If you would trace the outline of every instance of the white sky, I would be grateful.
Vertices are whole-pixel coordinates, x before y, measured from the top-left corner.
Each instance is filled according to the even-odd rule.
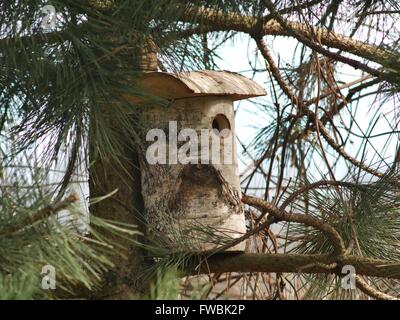
[[[248,77],[252,77],[253,71],[243,72],[250,69],[249,60],[254,64],[256,48],[255,42],[240,34],[233,43],[229,42],[219,49],[218,53],[223,59],[217,61],[220,68],[224,70],[239,72]],[[235,107],[240,105],[236,117],[236,130],[239,139],[246,144],[251,142],[257,133],[259,129],[266,126],[270,120],[265,112],[260,111],[259,107],[245,100],[237,103]],[[360,128],[353,126],[353,131],[358,134],[366,133],[369,126],[374,121],[373,114],[379,108],[390,118],[394,117],[393,106],[393,102],[389,102],[383,105],[378,101],[374,101],[374,96],[363,98],[356,115],[356,121]],[[280,66],[284,66],[287,63],[291,64],[297,41],[291,38],[285,37],[266,37],[266,41],[276,58],[280,59]],[[273,103],[269,81],[269,76],[267,72],[256,73],[254,80],[266,89],[268,96],[259,99],[259,101],[268,101],[270,105]],[[346,65],[340,65],[339,72],[341,73],[340,79],[347,82],[355,80],[361,77],[361,72]],[[370,139],[371,145],[367,146],[367,154],[372,156],[374,152],[374,148],[379,151],[387,141],[387,136],[382,136]],[[352,135],[353,144],[346,144],[345,150],[353,156],[357,156],[357,152],[362,140]],[[382,118],[375,127],[373,133],[376,134],[392,130],[386,120]],[[393,139],[386,155],[392,162],[396,145],[396,139]],[[343,178],[347,171],[346,164],[343,163],[336,172],[338,174],[337,178]],[[350,116],[346,110],[341,113],[344,121],[350,122]],[[245,165],[240,161],[240,173],[248,164],[248,158]],[[259,63],[258,68],[264,68],[261,55],[259,55]],[[336,116],[335,123],[339,123],[340,118]],[[242,149],[238,143],[238,147],[239,153]],[[342,91],[346,95],[346,89]],[[342,132],[346,136],[345,131]]]

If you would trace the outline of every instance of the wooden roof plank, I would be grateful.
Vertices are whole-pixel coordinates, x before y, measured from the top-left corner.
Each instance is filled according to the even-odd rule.
[[[233,100],[245,99],[259,96],[263,96],[267,94],[265,90],[258,84],[254,81],[243,76],[237,73],[226,71],[215,71],[208,70],[202,71],[185,72],[177,74],[161,72],[150,72],[145,74],[141,81],[141,86],[148,92],[156,96],[176,99],[203,96],[210,96],[214,95],[223,96],[228,96]]]

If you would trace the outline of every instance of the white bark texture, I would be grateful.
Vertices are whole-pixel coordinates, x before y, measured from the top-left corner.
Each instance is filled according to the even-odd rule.
[[[147,148],[155,142],[146,142],[140,163],[142,192],[144,203],[148,233],[147,237],[177,251],[197,251],[211,250],[243,235],[246,231],[237,166],[233,101],[252,97],[265,95],[265,90],[253,81],[235,73],[224,71],[200,71],[177,74],[154,72],[145,73],[141,82],[144,93],[171,100],[170,106],[166,107],[153,105],[144,109],[148,129],[161,129],[167,135],[163,146],[158,140],[159,152],[168,152],[167,164],[151,164],[145,156]],[[169,130],[171,121],[177,123],[177,135],[185,128],[195,130],[197,139],[190,138],[192,149],[185,140],[178,142],[177,148],[180,152],[183,144],[190,148],[189,155],[195,159],[191,162],[171,161],[171,157],[177,156],[177,151],[171,148],[170,138],[174,139],[175,133]],[[230,129],[230,136],[219,139],[213,131],[217,114],[223,125]],[[246,243],[241,243],[230,248],[229,251],[243,251]],[[138,103],[142,99],[131,97],[132,102]]]
[[[166,134],[165,150],[169,149],[169,135],[175,133],[169,132],[169,121],[177,121],[177,129],[178,133],[185,128],[190,128],[196,131],[199,143],[198,154],[191,154],[195,163],[157,164],[150,165],[143,156],[141,162],[142,192],[145,206],[147,225],[150,237],[154,236],[166,240],[166,245],[178,250],[188,250],[199,251],[212,249],[233,238],[239,237],[246,231],[243,210],[240,199],[240,185],[237,173],[237,163],[235,141],[229,137],[221,139],[220,149],[216,155],[211,146],[213,137],[212,126],[213,120],[217,114],[225,114],[231,125],[231,129],[234,130],[234,124],[232,100],[228,98],[201,97],[177,100],[173,105],[166,109],[161,107],[149,108],[146,112],[150,127],[162,129]],[[224,153],[227,139],[233,142],[231,153],[232,159],[231,164],[224,164],[224,158],[220,154]],[[210,163],[200,163],[202,158],[207,158],[206,152],[209,152]],[[240,244],[230,249],[244,251],[244,244]],[[205,136],[204,129],[208,132],[209,138],[201,142],[201,135]],[[178,143],[178,151],[185,142]],[[195,144],[197,149],[197,142],[190,140]]]

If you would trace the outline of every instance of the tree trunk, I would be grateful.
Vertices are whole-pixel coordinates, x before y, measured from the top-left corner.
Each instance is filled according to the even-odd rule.
[[[141,229],[140,216],[143,212],[143,203],[140,190],[140,172],[138,168],[137,158],[134,152],[126,152],[125,159],[122,164],[118,164],[111,159],[104,159],[96,158],[93,150],[90,155],[91,162],[94,161],[90,168],[90,178],[89,182],[91,199],[109,194],[116,189],[119,190],[110,197],[91,206],[90,209],[91,214],[103,218],[136,225]],[[144,293],[146,286],[137,279],[144,265],[144,254],[142,249],[117,236],[110,234],[105,234],[109,240],[114,241],[122,247],[120,254],[124,255],[126,258],[116,255],[112,256],[115,267],[104,275],[103,285],[100,291],[94,293],[94,295],[90,298],[119,299],[135,298]],[[121,178],[125,169],[131,176],[125,174],[123,180]]]
[[[138,226],[139,230],[144,233],[143,219],[144,209],[143,200],[141,192],[141,180],[138,156],[133,141],[120,141],[125,148],[121,148],[120,154],[108,157],[100,157],[97,150],[95,141],[89,141],[90,145],[89,157],[91,165],[89,171],[89,178],[90,198],[102,197],[118,189],[115,194],[91,206],[90,213],[95,216]],[[104,275],[102,288],[90,297],[97,299],[127,299],[138,298],[146,293],[147,285],[140,279],[145,265],[144,253],[143,249],[115,235],[109,233],[104,235],[110,240],[114,241],[123,248],[121,254],[127,258],[116,255],[112,257],[115,268]],[[122,53],[119,58],[122,62],[135,57],[134,69],[144,72],[157,70],[157,58],[156,54],[157,48],[150,39],[146,48],[137,48],[134,44]],[[109,106],[105,106],[103,111],[108,113],[109,120],[113,129],[118,132],[118,123],[113,122],[113,112]],[[121,63],[118,68],[132,68],[132,64]],[[143,243],[143,238],[138,236],[137,240]],[[121,139],[129,139],[119,133]],[[135,130],[133,122],[131,130]],[[97,136],[91,133],[90,137]]]

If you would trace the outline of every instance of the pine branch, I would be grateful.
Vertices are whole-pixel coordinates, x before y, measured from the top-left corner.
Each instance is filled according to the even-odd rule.
[[[75,193],[69,196],[65,199],[58,202],[54,204],[49,205],[30,216],[28,216],[18,223],[0,231],[1,234],[5,235],[13,233],[18,231],[24,228],[37,222],[47,218],[53,214],[65,209],[69,207],[73,203],[77,202],[79,200],[79,196]]]
[[[315,29],[308,25],[302,25],[300,29],[292,26],[290,22],[288,22],[279,14],[270,0],[264,0],[265,4],[270,11],[272,15],[278,22],[288,33],[288,35],[293,37],[313,50],[336,61],[340,61],[353,67],[356,69],[360,69],[372,75],[382,79],[386,78],[384,73],[376,69],[372,68],[361,62],[341,55],[337,53],[332,52],[320,45],[321,43],[323,44],[321,37],[323,32],[328,32],[329,35],[331,31],[322,29],[313,30]],[[370,51],[369,52],[365,52],[363,57],[381,64],[387,63],[386,59],[376,61]],[[359,41],[358,42],[358,46],[364,46],[365,44]],[[339,48],[344,51],[354,53],[345,49]],[[343,39],[344,43],[349,39]],[[328,45],[328,47],[336,47],[334,46]],[[375,52],[378,48],[374,48]]]
[[[273,12],[265,18],[259,18],[246,16],[231,12],[216,11],[208,8],[200,7],[196,7],[192,5],[184,10],[184,14],[175,18],[178,20],[191,23],[196,22],[202,23],[199,27],[184,31],[180,34],[185,37],[195,34],[199,34],[218,31],[235,31],[247,33],[253,35],[258,32],[261,35],[267,35],[299,37],[301,41],[308,41],[315,35],[322,45],[341,50],[380,64],[390,65],[394,67],[398,64],[397,56],[393,53],[371,44],[365,43],[328,30],[323,28],[311,27],[305,24],[296,22],[284,21],[284,25],[278,21],[281,13],[286,13],[288,10],[280,12]],[[33,43],[45,43],[48,45],[70,39],[70,33],[68,29],[47,33],[39,33],[16,38],[6,38],[0,39],[0,48],[6,48],[8,44],[17,41],[21,41],[21,46]],[[375,70],[356,61],[354,66],[379,77],[383,73]],[[308,42],[305,44],[310,46],[317,51],[326,50],[321,47],[317,48],[314,44]],[[87,22],[73,28],[79,28],[84,35]],[[343,59],[339,57],[335,55],[335,59]],[[349,60],[345,63],[353,64]],[[270,19],[273,15],[276,19]],[[324,51],[322,54],[330,54]]]
[[[293,91],[290,87],[284,80],[281,75],[278,67],[272,57],[265,43],[262,38],[254,38],[261,53],[268,63],[269,67],[274,78],[277,82],[281,89],[292,103],[297,106],[300,113],[307,114],[310,120],[316,119],[316,114],[308,109],[307,105],[300,101],[299,97],[293,93]],[[318,128],[321,134],[331,147],[337,152],[345,159],[354,165],[360,168],[365,171],[370,173],[378,177],[383,177],[383,174],[371,168],[354,158],[345,151],[341,146],[337,144],[331,136],[321,120],[317,119]],[[296,134],[296,137],[300,137],[302,135]],[[308,133],[305,131],[302,133],[304,135]],[[318,102],[319,97],[317,97]]]
[[[300,223],[310,226],[324,233],[331,241],[334,248],[334,253],[337,255],[341,255],[345,253],[345,246],[343,241],[339,233],[329,224],[324,221],[311,216],[300,214],[293,213],[289,213],[283,210],[277,208],[271,204],[261,199],[254,197],[243,195],[242,202],[254,207],[262,211],[267,211],[271,215],[280,220],[291,222]]]
[[[340,275],[341,269],[337,268],[333,269],[324,267],[336,262],[338,266],[350,265],[355,268],[357,275],[375,277],[395,279],[400,279],[400,263],[376,259],[367,258],[350,255],[346,255],[334,258],[332,255],[318,254],[294,254],[246,253],[225,252],[221,253],[217,253],[209,257],[203,257],[199,260],[199,256],[192,257],[190,263],[182,270],[188,275],[195,275],[205,273],[240,272],[263,272],[294,273],[317,274],[336,274]],[[198,261],[202,261],[200,265]]]
[[[275,19],[265,22],[261,19],[249,16],[245,16],[235,13],[228,13],[205,8],[192,6],[186,10],[185,15],[179,19],[186,22],[191,22],[196,21],[201,23],[200,27],[183,32],[184,37],[193,34],[198,34],[219,31],[233,31],[243,32],[252,35],[258,34],[259,36],[266,35],[298,37],[298,39],[314,50],[328,56],[365,71],[375,76],[381,77],[385,76],[383,72],[369,67],[358,61],[341,56],[327,50],[311,41],[314,35],[318,39],[321,44],[331,48],[335,48],[358,56],[377,63],[382,64],[395,66],[397,63],[397,56],[393,53],[370,44],[344,36],[322,28],[311,27],[301,23],[285,21],[284,24]]]
[[[376,299],[381,300],[398,300],[398,298],[392,296],[375,289],[366,282],[359,276],[356,276],[356,284],[359,289],[364,293]]]
[[[351,163],[355,166],[360,168],[365,171],[374,175],[381,178],[385,175],[384,174],[371,168],[363,163],[354,158],[346,152],[343,148],[343,147],[336,143],[320,120],[317,120],[318,122],[319,129],[321,134],[327,142],[338,154]]]

